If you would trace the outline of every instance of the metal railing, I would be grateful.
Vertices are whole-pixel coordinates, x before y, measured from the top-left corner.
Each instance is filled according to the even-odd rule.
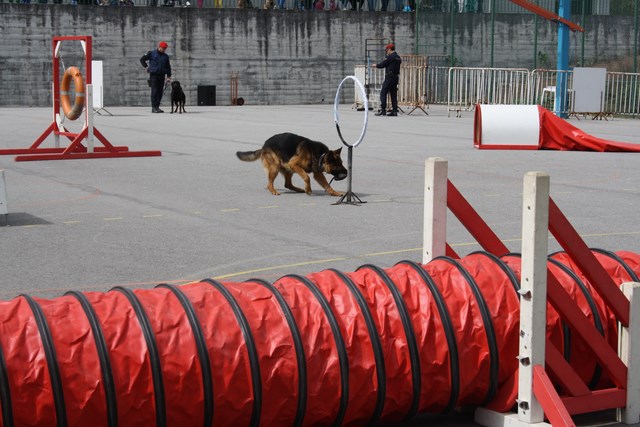
[[[538,104],[551,111],[569,115],[573,110],[573,71],[536,69],[531,72],[530,87],[530,93],[529,104]],[[556,88],[559,83],[567,88],[567,90],[560,92],[558,99]]]
[[[606,114],[625,115],[630,115],[635,116],[640,115],[640,74],[613,72],[607,72],[606,87],[604,99],[604,110]]]
[[[573,71],[536,69],[531,72],[525,69],[471,68],[418,65],[407,65],[402,64],[398,94],[399,105],[418,107],[424,109],[430,104],[447,104],[449,112],[472,111],[476,104],[533,104],[540,105],[551,111],[568,115],[577,114],[573,110],[574,100]],[[600,116],[614,115],[621,116],[640,116],[640,74],[613,72],[608,72]],[[384,78],[384,70],[371,69],[369,77],[369,105],[376,110],[379,106],[379,94]],[[366,66],[356,66],[356,76],[363,78]],[[567,89],[557,96],[556,90],[559,84]]]
[[[472,110],[476,104],[529,104],[529,71],[525,69],[483,68],[474,68],[452,67],[449,70],[448,95],[447,99],[448,111]]]
[[[408,112],[409,114],[417,109],[424,110],[427,106],[427,102],[426,95],[428,91],[427,86],[427,57],[413,56],[407,55],[403,60],[400,71],[398,87],[398,105],[413,108]],[[379,96],[385,76],[385,69],[368,68],[364,65],[358,65],[355,69],[355,75],[365,85],[365,89],[369,94],[368,102],[370,107],[376,110],[380,108],[380,101]],[[359,92],[356,87],[355,94],[356,106],[361,108],[362,102]],[[392,106],[389,99],[386,106]]]

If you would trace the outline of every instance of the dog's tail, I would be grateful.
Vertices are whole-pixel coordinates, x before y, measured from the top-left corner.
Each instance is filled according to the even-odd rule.
[[[254,161],[260,158],[261,157],[262,149],[258,149],[260,150],[243,152],[239,151],[235,153],[240,160],[245,161]]]

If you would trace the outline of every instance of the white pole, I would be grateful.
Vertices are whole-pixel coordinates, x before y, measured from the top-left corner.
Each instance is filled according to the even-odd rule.
[[[55,106],[55,96],[56,98],[55,89],[55,85],[56,84],[52,83],[52,92],[53,96],[52,99],[54,115],[53,119],[58,127],[59,130],[64,130],[64,127],[62,125],[62,121],[60,115],[60,110],[56,111]],[[54,148],[60,148],[60,139],[59,134],[54,132]],[[58,45],[59,47],[59,42]]]
[[[520,316],[519,377],[518,410],[518,418],[522,421],[530,424],[544,421],[544,412],[533,392],[533,366],[538,365],[545,366],[547,286],[547,260],[548,238],[549,198],[550,176],[539,172],[530,172],[525,175],[523,194],[522,260]]]
[[[629,327],[619,327],[619,355],[627,367],[627,403],[625,408],[617,410],[617,421],[626,424],[635,424],[640,423],[640,283],[634,282],[623,283],[621,288],[625,295],[630,300]]]
[[[5,179],[4,176],[4,170],[0,170],[0,214],[8,215],[8,212],[7,199]]]
[[[94,115],[93,104],[93,84],[86,84],[86,94],[85,98],[86,102],[85,115],[85,125],[88,129],[87,138],[87,153],[93,153],[94,143],[94,132],[93,119]]]
[[[422,263],[426,264],[434,258],[445,255],[446,241],[447,192],[448,163],[445,159],[437,158],[428,158],[425,163],[424,211],[423,236],[423,250]]]

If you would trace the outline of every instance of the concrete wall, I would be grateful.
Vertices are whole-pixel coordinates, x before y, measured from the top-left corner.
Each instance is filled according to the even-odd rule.
[[[411,13],[300,11],[287,10],[108,7],[2,3],[0,7],[0,26],[3,36],[0,60],[3,82],[0,86],[0,106],[51,106],[51,67],[52,35],[93,35],[93,59],[104,61],[104,105],[149,105],[149,91],[144,70],[138,59],[161,40],[167,40],[175,79],[181,81],[191,105],[196,103],[198,85],[217,85],[217,105],[228,105],[230,101],[230,76],[235,70],[239,76],[238,94],[248,105],[332,103],[338,83],[344,76],[353,74],[354,65],[363,63],[365,39],[387,38],[395,42],[401,55],[415,52],[415,15]],[[494,66],[532,67],[532,39],[535,27],[532,15],[501,14],[497,17],[494,56]],[[457,19],[454,31],[455,55],[464,66],[488,66],[491,51],[490,14],[461,14]],[[588,18],[589,31],[585,57],[590,58],[632,54],[632,18],[594,16]],[[451,34],[450,15],[433,13],[419,27],[425,44],[420,47],[421,52],[432,55],[449,54]],[[555,65],[556,25],[540,20],[538,26],[538,51],[545,51]],[[64,66],[83,65],[82,51],[78,42],[66,42],[61,46]],[[572,36],[572,53],[580,52],[580,37]]]

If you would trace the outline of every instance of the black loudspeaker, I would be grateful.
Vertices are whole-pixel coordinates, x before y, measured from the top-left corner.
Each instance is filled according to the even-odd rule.
[[[210,85],[208,86],[197,86],[197,106],[216,106],[216,85]]]

